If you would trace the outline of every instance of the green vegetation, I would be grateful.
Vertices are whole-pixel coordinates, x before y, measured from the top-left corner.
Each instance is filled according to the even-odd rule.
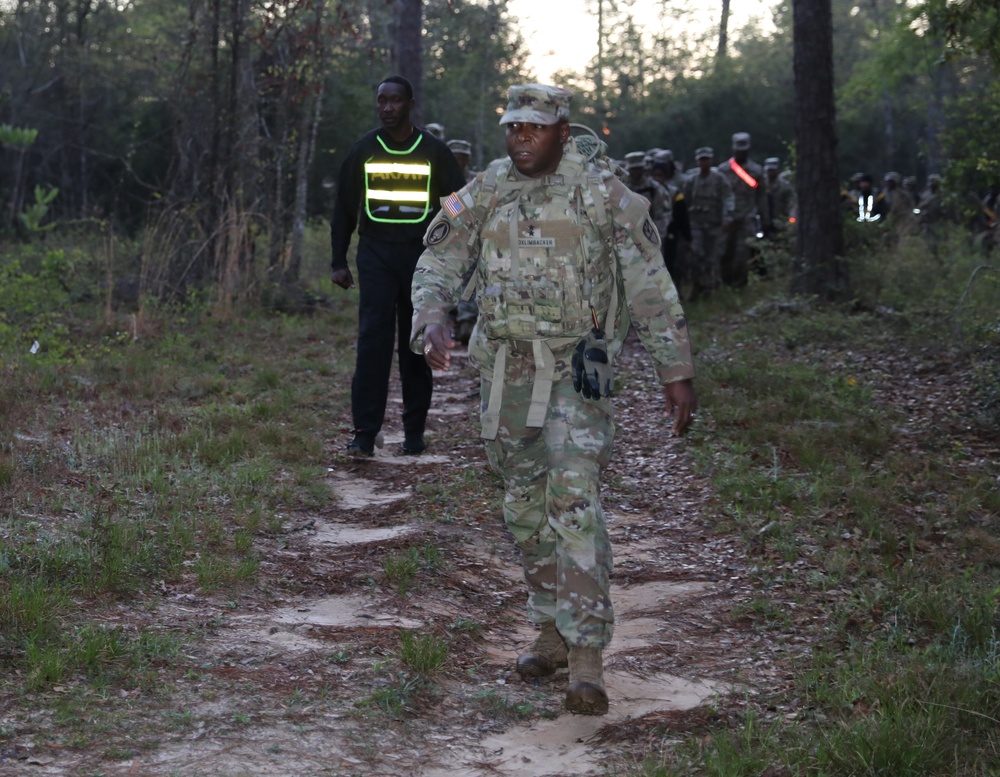
[[[447,658],[449,650],[448,643],[432,633],[419,635],[407,630],[402,632],[400,639],[400,660],[406,667],[422,676],[429,676],[441,669]]]
[[[305,574],[287,579],[268,574],[264,542],[280,549],[297,516],[325,508],[332,495],[325,470],[348,403],[353,305],[297,318],[246,307],[220,319],[205,300],[178,307],[146,302],[136,313],[106,316],[105,301],[80,292],[102,277],[101,247],[63,246],[56,239],[5,253],[0,359],[0,699],[58,722],[38,733],[39,746],[86,748],[119,759],[202,725],[198,703],[240,698],[224,718],[234,729],[254,728],[269,698],[296,724],[340,702],[358,719],[408,720],[439,708],[442,673],[475,684],[452,697],[499,726],[551,715],[552,694],[534,689],[495,688],[485,681],[473,652],[492,627],[472,597],[468,615],[400,633],[398,643],[328,643],[294,679],[269,685],[237,660],[219,667],[202,650],[222,611],[240,610],[243,595],[302,590]],[[1000,494],[995,442],[1000,424],[1000,347],[995,262],[953,237],[945,264],[915,237],[896,245],[879,237],[882,252],[851,254],[858,298],[841,310],[785,298],[788,257],[772,251],[774,278],[690,307],[702,409],[687,447],[696,468],[711,477],[716,497],[714,531],[741,539],[751,557],[754,595],[731,609],[732,622],[776,641],[802,640],[812,647],[789,666],[790,684],[752,696],[718,700],[714,723],[690,736],[666,728],[620,747],[636,757],[622,775],[984,775],[998,772],[1000,704]],[[438,534],[382,549],[342,580],[400,601],[435,590],[451,560],[447,540],[500,513],[500,488],[482,467],[451,467],[416,488],[399,519],[424,522]],[[212,603],[185,627],[157,627],[156,611],[181,596]],[[325,289],[325,243],[311,232],[308,276]],[[336,700],[348,674],[367,690]]]
[[[421,548],[410,547],[405,553],[392,553],[385,558],[383,564],[383,575],[386,582],[395,588],[400,595],[404,594],[412,587],[417,576],[422,571],[433,572],[441,563],[441,550],[428,544]]]
[[[799,639],[815,646],[795,668],[792,688],[746,700],[732,723],[679,739],[665,728],[658,751],[619,773],[647,777],[702,775],[988,775],[1000,771],[1000,555],[1000,491],[998,487],[996,387],[1000,370],[996,264],[967,248],[956,233],[945,266],[918,240],[905,240],[883,254],[851,257],[858,299],[845,310],[813,309],[775,297],[769,282],[752,286],[750,316],[741,300],[727,294],[691,312],[698,351],[701,417],[693,438],[693,456],[715,485],[722,509],[716,531],[741,535],[754,560],[755,597],[731,610],[733,618],[778,640]],[[975,362],[971,402],[959,399],[955,364]],[[905,392],[907,380],[921,381],[924,390]],[[976,271],[984,262],[995,270],[985,275]]]
[[[75,291],[95,281],[94,267],[78,248],[71,263],[64,248],[22,249],[8,253],[0,271],[0,497],[0,686],[39,689],[85,677],[91,683],[152,683],[151,662],[170,661],[190,635],[162,634],[151,628],[136,632],[104,627],[101,617],[118,603],[141,601],[155,590],[235,590],[255,580],[260,562],[254,540],[281,511],[323,506],[330,500],[322,465],[323,437],[345,405],[348,380],[335,379],[343,352],[330,333],[349,329],[347,316],[332,312],[301,319],[275,315],[214,320],[197,304],[181,309],[148,304],[137,318],[103,320],[99,305]]]

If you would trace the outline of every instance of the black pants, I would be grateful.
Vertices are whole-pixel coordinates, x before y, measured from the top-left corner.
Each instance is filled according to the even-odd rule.
[[[397,343],[403,402],[403,426],[406,436],[415,436],[423,433],[432,393],[432,371],[423,356],[412,353],[409,348],[412,315],[411,284],[416,264],[423,250],[422,240],[398,243],[389,243],[366,239],[363,235],[359,240],[357,259],[360,301],[356,368],[352,383],[352,409],[355,431],[370,435],[378,434],[382,426],[385,414],[393,351]]]

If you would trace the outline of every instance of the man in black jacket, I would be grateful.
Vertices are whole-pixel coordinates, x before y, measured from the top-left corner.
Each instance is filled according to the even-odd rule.
[[[425,450],[424,429],[432,392],[432,373],[423,357],[409,350],[412,310],[410,288],[415,266],[424,248],[423,237],[427,226],[437,213],[441,199],[466,185],[454,155],[442,141],[411,123],[410,115],[415,103],[411,84],[402,76],[391,76],[377,86],[377,109],[381,127],[364,135],[349,151],[341,169],[331,228],[333,282],[345,289],[353,287],[354,280],[347,263],[347,252],[355,227],[359,235],[357,257],[360,291],[359,320],[356,367],[352,383],[353,440],[346,446],[350,456],[371,457],[385,416],[393,349],[397,347],[403,399],[404,453],[415,455]]]

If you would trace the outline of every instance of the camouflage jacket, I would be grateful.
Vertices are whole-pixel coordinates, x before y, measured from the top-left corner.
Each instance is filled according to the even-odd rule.
[[[734,201],[732,189],[726,177],[715,169],[710,169],[708,176],[702,176],[698,168],[687,176],[684,192],[692,227],[717,227],[733,219]]]
[[[637,184],[628,184],[630,189],[644,197],[649,203],[649,213],[660,234],[661,238],[666,235],[672,218],[672,211],[673,197],[668,189],[654,179],[647,172]]]
[[[774,182],[766,181],[766,192],[769,211],[769,220],[778,227],[787,226],[787,221],[795,212],[795,191],[791,184],[778,177]]]
[[[733,159],[729,159],[716,167],[728,180],[732,189],[735,203],[734,210],[734,219],[752,218],[759,215],[766,220],[769,216],[766,198],[766,187],[763,169],[758,163],[748,160],[741,165],[745,172],[749,174],[756,182],[756,186],[752,186],[743,180],[732,166]]]
[[[649,216],[647,200],[633,193],[611,173],[566,150],[555,174],[537,180],[519,175],[508,158],[494,162],[495,191],[487,192],[489,169],[468,186],[442,201],[442,209],[425,233],[426,248],[417,265],[412,287],[414,313],[411,349],[421,353],[425,326],[432,323],[447,325],[448,313],[461,295],[462,277],[471,267],[480,316],[469,344],[470,358],[483,373],[492,371],[500,346],[516,354],[531,354],[534,341],[545,341],[555,356],[555,379],[570,378],[569,353],[593,326],[590,306],[608,335],[610,356],[617,355],[631,322],[652,359],[661,384],[694,376],[685,317],[674,286],[662,260],[659,235]],[[532,378],[525,368],[525,383]]]

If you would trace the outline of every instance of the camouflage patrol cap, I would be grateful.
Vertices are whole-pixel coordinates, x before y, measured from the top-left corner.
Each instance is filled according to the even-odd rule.
[[[780,159],[776,157],[773,157],[765,159],[764,166],[765,169],[780,169]]]
[[[639,151],[636,151],[625,154],[625,166],[629,169],[642,167],[643,169],[646,165],[646,156],[645,152]]]
[[[695,159],[698,160],[704,158],[710,158],[714,157],[714,150],[710,147],[699,147],[695,152]]]
[[[569,105],[573,92],[559,87],[536,84],[510,86],[508,90],[508,105],[499,123],[503,125],[515,122],[550,125],[569,119]]]
[[[469,141],[458,139],[448,140],[446,144],[453,153],[460,154],[471,155],[471,144]]]
[[[436,137],[443,140],[445,132],[445,129],[443,125],[439,123],[428,123],[425,128],[429,132]]]
[[[751,137],[749,133],[743,132],[737,132],[732,135],[732,146],[734,150],[750,149],[751,145]]]
[[[669,163],[674,161],[674,156],[672,150],[666,149],[662,150],[655,154],[654,161],[660,163]]]
[[[927,179],[928,183],[936,182],[939,183],[943,180],[942,176],[938,174],[930,174]]]
[[[893,182],[897,184],[901,184],[902,176],[897,172],[888,172],[884,175],[883,182]]]

